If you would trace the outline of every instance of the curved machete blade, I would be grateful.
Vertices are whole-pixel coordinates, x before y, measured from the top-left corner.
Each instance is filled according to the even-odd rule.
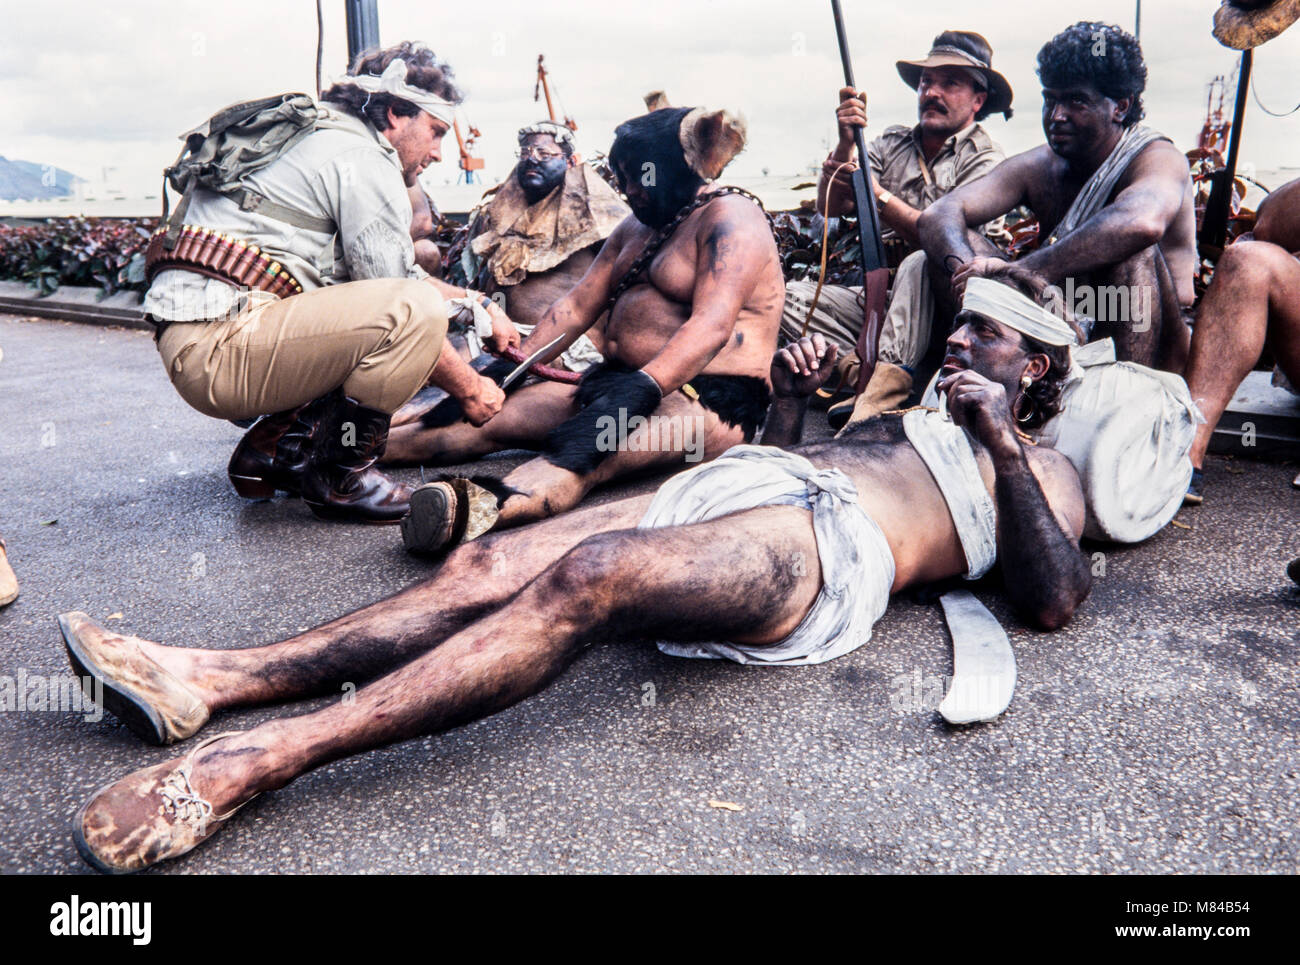
[[[938,710],[949,724],[966,724],[995,719],[1007,708],[1014,692],[1016,680],[1015,658],[1005,631],[990,611],[968,590],[955,590],[944,594],[940,599],[953,642],[954,668],[952,683]]]

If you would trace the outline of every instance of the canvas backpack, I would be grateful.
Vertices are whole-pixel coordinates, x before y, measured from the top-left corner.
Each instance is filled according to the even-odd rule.
[[[286,93],[258,100],[236,103],[223,109],[198,126],[180,136],[185,143],[175,163],[164,171],[162,223],[168,227],[163,247],[170,251],[175,247],[193,192],[197,187],[213,191],[233,200],[239,207],[306,230],[331,233],[336,229],[332,220],[274,202],[252,189],[245,179],[270,164],[315,130],[326,115],[313,99],[304,93]],[[168,184],[182,196],[169,218]]]

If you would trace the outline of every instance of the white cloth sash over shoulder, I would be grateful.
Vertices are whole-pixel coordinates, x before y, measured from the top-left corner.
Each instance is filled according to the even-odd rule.
[[[1158,140],[1170,140],[1166,136],[1144,125],[1136,125],[1125,130],[1109,156],[1083,186],[1063,218],[1053,231],[1047,243],[1051,244],[1073,231],[1103,208],[1109,201],[1114,189],[1134,158],[1152,142]]]
[[[909,441],[925,463],[946,501],[967,560],[968,568],[965,578],[971,580],[980,578],[993,566],[997,555],[995,507],[981,476],[970,442],[964,430],[935,411],[913,410],[903,415],[902,424]]]
[[[973,580],[985,574],[997,560],[997,520],[995,504],[983,481],[967,432],[936,411],[914,410],[903,415],[903,426],[910,443],[922,458],[945,498],[967,561],[966,579]],[[1016,677],[1015,657],[1006,634],[992,613],[970,592],[953,589],[940,598],[953,645],[954,658],[952,683],[938,711],[951,724],[966,724],[993,719],[1007,708],[1014,692]]]

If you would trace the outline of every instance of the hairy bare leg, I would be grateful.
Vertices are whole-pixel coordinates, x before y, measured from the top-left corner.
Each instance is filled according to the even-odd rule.
[[[548,432],[574,414],[573,398],[577,387],[553,382],[540,382],[520,389],[510,396],[499,413],[482,427],[475,427],[464,421],[437,428],[426,428],[418,418],[391,429],[383,460],[385,465],[451,465],[472,461],[490,453],[513,448],[535,449]]]
[[[172,647],[141,641],[147,655],[184,682],[211,710],[298,699],[334,691],[347,682],[364,682],[416,658],[511,597],[536,576],[588,536],[637,525],[652,496],[642,496],[610,503],[529,527],[526,531],[488,535],[451,553],[433,577],[391,597],[286,640],[248,649],[224,650]]]
[[[585,476],[557,466],[540,457],[523,464],[506,476],[504,482],[518,492],[508,498],[502,506],[496,528],[501,529],[550,517],[574,509],[592,489],[615,478],[656,469],[685,468],[715,458],[730,447],[744,442],[742,430],[722,422],[714,412],[678,393],[671,393],[659,406],[643,427],[616,441],[619,448],[602,461],[591,474]]]
[[[681,640],[731,639],[756,644],[777,642],[799,625],[820,591],[820,569],[795,565],[794,560],[817,559],[810,513],[794,507],[765,507],[690,526],[607,533],[587,538],[527,586],[505,607],[463,629],[443,644],[357,692],[354,699],[311,714],[273,721],[210,746],[197,755],[190,779],[196,790],[220,813],[263,791],[283,787],[298,775],[329,762],[373,748],[454,727],[501,710],[541,690],[566,667],[583,647],[599,639],[614,642],[662,638]]]
[[[1268,345],[1287,378],[1300,386],[1300,260],[1276,245],[1263,242],[1239,242],[1226,248],[1216,267],[1213,282],[1200,303],[1186,374],[1189,391],[1208,421],[1198,428],[1190,458],[1195,467],[1201,468],[1214,429],[1235,392]]]
[[[1088,278],[1085,283],[1093,285],[1092,302],[1097,325],[1091,336],[1093,340],[1108,337],[1114,338],[1117,358],[1178,373],[1183,372],[1191,337],[1177,300],[1177,292],[1163,255],[1157,246],[1152,246],[1113,266]],[[1076,290],[1074,307],[1079,305],[1082,290]]]

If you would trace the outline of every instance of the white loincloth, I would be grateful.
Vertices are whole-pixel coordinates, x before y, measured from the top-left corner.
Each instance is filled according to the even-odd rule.
[[[1115,361],[1113,342],[1107,339],[1073,350],[1074,365],[1061,393],[1062,411],[1034,433],[1037,441],[1065,455],[1077,471],[1085,498],[1085,537],[1127,543],[1141,542],[1163,528],[1178,512],[1192,474],[1190,451],[1197,429],[1205,421],[1180,376],[1129,362]]]
[[[887,608],[896,568],[891,550],[882,531],[857,502],[857,491],[851,480],[837,469],[819,470],[803,457],[774,447],[738,445],[717,459],[672,477],[658,491],[638,528],[652,528],[695,523],[762,506],[789,505],[811,510],[823,586],[807,616],[789,636],[776,644],[759,646],[725,642],[681,643],[660,641],[661,652],[682,657],[731,660],[744,664],[793,666],[819,664],[850,652],[870,640],[873,625]],[[812,566],[811,561],[791,560],[791,566]]]

